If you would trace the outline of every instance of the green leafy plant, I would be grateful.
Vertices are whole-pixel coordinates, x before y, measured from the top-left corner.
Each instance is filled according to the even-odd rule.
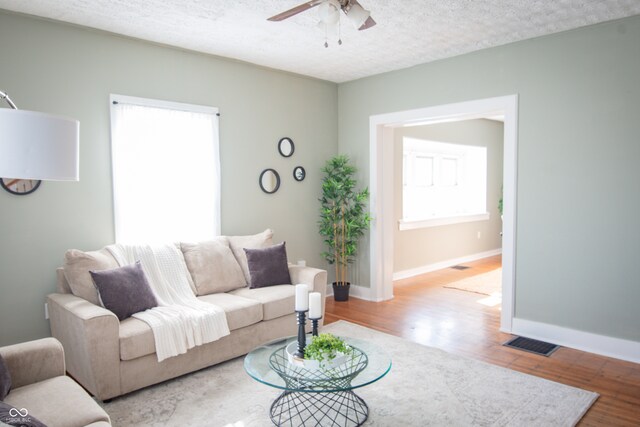
[[[315,360],[321,363],[333,360],[336,356],[338,352],[346,355],[351,354],[352,350],[344,341],[344,340],[329,333],[322,333],[317,336],[312,337],[311,343],[304,348],[305,359]]]
[[[355,190],[356,182],[354,175],[357,170],[350,162],[348,157],[344,155],[338,155],[327,161],[322,171],[323,172],[321,206],[319,226],[320,232],[328,249],[322,254],[329,264],[335,264],[336,284],[347,286],[348,265],[354,262],[357,252],[359,240],[369,228],[371,217],[366,210],[366,204],[369,196],[368,187],[361,191]]]

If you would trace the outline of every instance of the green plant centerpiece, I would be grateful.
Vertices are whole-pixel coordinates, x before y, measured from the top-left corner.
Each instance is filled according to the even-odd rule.
[[[334,298],[338,301],[348,300],[348,291],[350,284],[348,280],[348,266],[356,260],[359,241],[370,226],[371,216],[365,208],[369,197],[368,187],[360,191],[356,190],[356,181],[354,176],[357,171],[346,155],[339,155],[330,159],[323,168],[322,191],[319,230],[328,249],[322,254],[328,263],[335,266]]]
[[[329,333],[322,333],[317,336],[312,337],[311,343],[305,347],[304,354],[305,359],[310,360],[314,360],[318,362],[320,367],[323,368],[331,367],[332,362],[339,361],[338,358],[352,354],[352,348],[341,338]]]

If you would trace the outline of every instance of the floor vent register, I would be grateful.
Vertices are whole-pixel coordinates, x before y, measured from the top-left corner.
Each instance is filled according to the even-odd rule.
[[[468,266],[460,265],[456,265],[451,267],[452,269],[461,270],[465,270],[471,268]]]
[[[560,347],[554,344],[523,337],[516,337],[508,341],[503,344],[505,346],[514,348],[536,354],[548,357],[555,351]]]

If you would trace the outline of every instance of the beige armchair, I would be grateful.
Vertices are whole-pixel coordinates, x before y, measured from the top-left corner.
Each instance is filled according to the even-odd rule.
[[[88,393],[71,378],[65,375],[65,366],[64,351],[60,342],[54,338],[46,338],[0,348],[0,353],[4,359],[10,372],[12,383],[12,388],[4,401],[17,408],[26,409],[28,413],[50,427],[78,427],[82,426],[101,427],[111,426],[109,417],[105,411],[92,399]]]

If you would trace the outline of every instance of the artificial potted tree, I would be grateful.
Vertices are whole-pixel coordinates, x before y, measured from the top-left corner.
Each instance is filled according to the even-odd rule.
[[[349,158],[345,155],[338,155],[327,161],[323,169],[322,191],[320,219],[319,224],[320,231],[328,250],[321,253],[329,264],[335,265],[335,282],[333,282],[334,300],[339,301],[348,301],[350,284],[348,280],[348,268],[355,260],[360,239],[369,228],[371,217],[365,208],[369,195],[368,188],[357,192],[355,179],[356,167],[350,164]]]

